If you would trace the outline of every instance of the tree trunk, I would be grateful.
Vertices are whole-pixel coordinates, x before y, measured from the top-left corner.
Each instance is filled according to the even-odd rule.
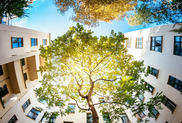
[[[88,97],[87,100],[89,107],[92,113],[92,117],[93,123],[99,123],[99,118],[96,110],[91,99],[91,98]]]

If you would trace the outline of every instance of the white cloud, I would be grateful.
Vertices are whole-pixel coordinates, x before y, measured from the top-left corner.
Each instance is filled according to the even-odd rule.
[[[24,18],[20,19],[12,20],[12,25],[14,26],[25,27],[26,24],[28,20],[27,18]]]

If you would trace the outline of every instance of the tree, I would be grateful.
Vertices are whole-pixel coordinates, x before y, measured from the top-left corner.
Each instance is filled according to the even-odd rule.
[[[120,118],[119,114],[130,108],[135,114],[145,110],[149,110],[150,112],[148,116],[151,117],[152,109],[154,105],[161,109],[160,104],[162,97],[161,93],[152,98],[149,102],[145,103],[138,101],[138,97],[148,90],[145,86],[144,81],[141,77],[141,74],[144,74],[145,69],[143,66],[143,61],[135,61],[132,59],[132,55],[128,54],[127,50],[125,47],[124,41],[127,39],[121,32],[115,33],[112,30],[110,37],[104,36],[97,37],[91,35],[94,33],[90,30],[85,30],[82,25],[78,24],[77,23],[77,27],[72,27],[63,35],[52,41],[50,45],[46,47],[41,46],[40,50],[41,52],[41,56],[46,59],[45,66],[40,67],[41,73],[45,72],[42,80],[40,81],[42,85],[39,89],[35,89],[36,93],[41,100],[46,100],[49,107],[60,106],[60,112],[62,115],[66,112],[69,113],[71,109],[64,109],[65,103],[71,99],[75,101],[78,108],[82,111],[91,111],[92,115],[93,123],[99,123],[98,113],[95,108],[96,104],[100,106],[100,112],[107,112],[107,116],[104,117],[109,119],[107,120],[112,122],[116,119]],[[104,97],[104,105],[99,105],[103,103],[103,101],[95,103],[91,99],[96,95]]]
[[[133,14],[128,17],[128,21],[129,25],[134,26],[142,25],[145,26],[151,24],[155,24],[153,23],[159,24],[174,23],[172,24],[181,23],[182,21],[182,0],[154,0],[147,0],[149,1],[141,2],[143,3],[137,5],[134,10]]]
[[[5,15],[11,16],[10,17],[14,15],[18,17],[22,17],[26,15],[26,10],[24,9],[28,7],[28,1],[26,0],[0,0],[0,24],[1,22],[1,18]]]
[[[64,14],[68,9],[73,8],[73,16],[70,18],[74,21],[78,22],[91,26],[97,26],[99,23],[99,21],[112,22],[110,21],[116,20],[120,20],[124,19],[125,16],[128,11],[132,10],[137,3],[137,0],[53,0],[56,6],[58,7],[61,14]]]

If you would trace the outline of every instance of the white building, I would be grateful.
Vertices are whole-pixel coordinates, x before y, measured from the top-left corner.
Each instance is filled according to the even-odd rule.
[[[169,31],[173,29],[173,24],[167,25],[150,28],[131,32],[125,33],[125,36],[129,38],[127,45],[129,52],[133,55],[135,60],[144,60],[145,67],[151,70],[151,73],[145,80],[147,84],[148,82],[151,93],[146,93],[141,99],[146,102],[151,97],[157,93],[162,91],[165,96],[166,96],[164,105],[162,103],[163,110],[154,109],[154,116],[157,118],[150,119],[150,123],[182,123],[182,116],[181,118],[182,111],[182,98],[181,94],[182,90],[182,34],[179,34]],[[132,123],[135,123],[136,119],[137,118],[131,117],[131,111],[126,111],[127,115]],[[145,118],[145,115],[144,115],[139,118]],[[178,26],[174,28],[179,28]]]
[[[37,101],[35,94],[33,90],[34,87],[38,82],[41,78],[41,74],[37,72],[40,65],[43,65],[43,61],[39,54],[39,50],[40,45],[49,45],[50,39],[50,34],[24,28],[0,24],[0,123],[26,123],[24,122],[31,123],[40,121],[44,113],[45,112],[40,112],[33,109],[37,106],[45,107],[45,105]]]

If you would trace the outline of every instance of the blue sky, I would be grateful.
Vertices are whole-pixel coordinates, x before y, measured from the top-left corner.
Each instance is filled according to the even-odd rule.
[[[76,25],[76,23],[71,21],[70,16],[72,15],[72,11],[70,10],[66,12],[64,16],[61,15],[56,7],[52,1],[53,0],[36,0],[31,5],[32,7],[27,10],[27,12],[29,17],[19,18],[12,21],[12,25],[19,26],[23,27],[40,31],[48,33],[51,33],[51,38],[52,40],[64,34],[69,28],[70,27]],[[85,28],[90,29],[93,31],[94,31],[94,35],[98,36],[102,35],[105,36],[109,36],[112,29],[114,32],[118,32],[119,31],[124,33],[136,30],[143,29],[144,27],[142,26],[137,26],[133,27],[129,26],[126,20],[123,21],[113,21],[113,23],[111,23],[101,22],[99,27],[90,28],[86,26],[85,27]],[[146,28],[152,27],[157,25],[150,25],[145,27]]]

